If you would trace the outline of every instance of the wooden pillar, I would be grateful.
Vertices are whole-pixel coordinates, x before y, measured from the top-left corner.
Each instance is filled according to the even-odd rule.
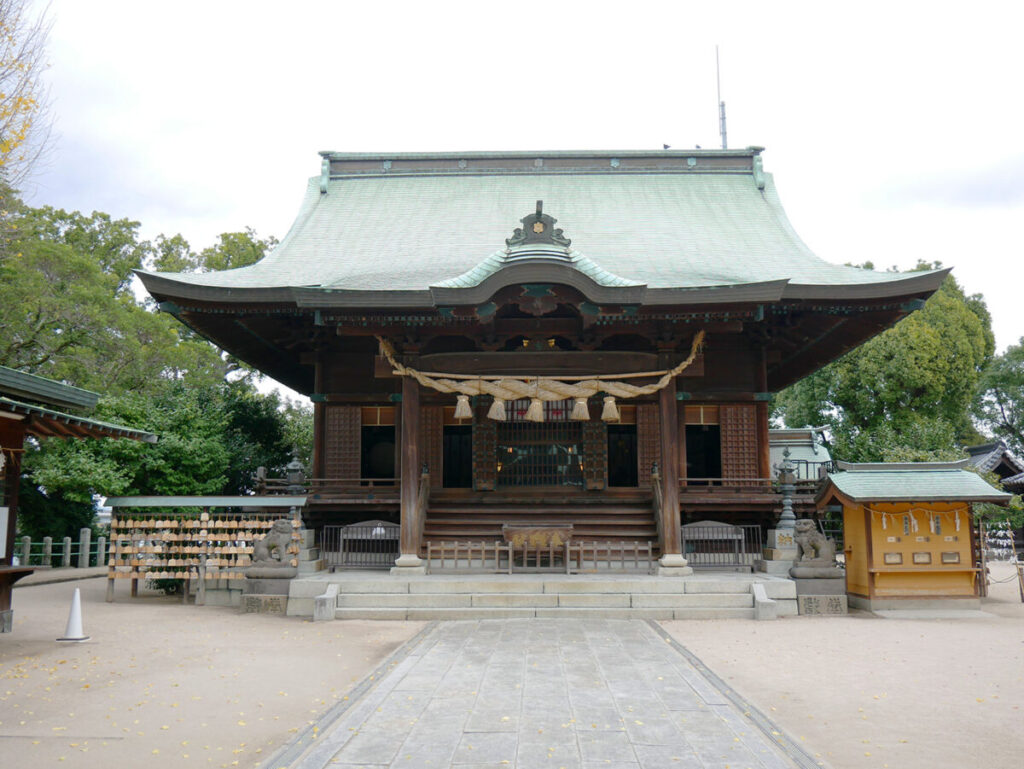
[[[679,476],[679,427],[675,384],[674,380],[659,391],[660,421],[660,451],[662,462],[663,506],[660,549],[663,556],[680,554]]]
[[[769,431],[770,425],[769,402],[762,401],[757,403],[757,434],[759,478],[769,478],[772,474],[770,455],[770,446]],[[761,350],[758,380],[759,391],[763,393],[767,392],[767,355],[766,348],[762,347]]]
[[[4,470],[4,484],[5,492],[0,499],[0,506],[8,507],[5,538],[6,543],[5,552],[0,552],[0,564],[11,566],[14,551],[21,466],[25,433],[24,423],[14,420],[0,419],[0,445],[12,450],[4,453],[6,462]]]
[[[421,543],[420,538],[421,523],[418,502],[420,478],[419,434],[420,428],[420,395],[419,384],[411,377],[402,377],[401,430],[400,512],[400,556],[396,563],[396,567],[421,567],[422,562],[419,556]]]
[[[309,470],[312,477],[317,478],[326,478],[326,424],[325,403],[316,401],[313,405],[314,435],[312,458],[312,466]],[[314,392],[322,395],[326,392],[323,360],[318,356],[315,364],[314,383]]]

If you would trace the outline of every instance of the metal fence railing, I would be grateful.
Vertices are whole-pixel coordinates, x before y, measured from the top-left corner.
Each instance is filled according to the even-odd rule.
[[[378,520],[372,520],[344,526],[325,526],[320,532],[319,544],[325,564],[331,571],[338,569],[380,569],[392,567],[399,555],[400,526],[394,523]]]
[[[714,522],[702,522],[694,524],[688,524],[681,527],[682,553],[692,568],[753,568],[754,561],[763,557],[761,527],[756,525],[736,525]]]

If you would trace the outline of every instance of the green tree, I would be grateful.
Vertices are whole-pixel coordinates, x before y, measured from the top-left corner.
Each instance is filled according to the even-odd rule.
[[[231,495],[252,493],[252,477],[257,467],[266,466],[271,475],[282,475],[292,455],[293,412],[282,404],[278,393],[260,394],[249,382],[226,382],[195,386],[181,380],[161,379],[158,389],[146,393],[128,392],[102,399],[94,416],[101,420],[130,425],[159,435],[157,444],[111,439],[79,441],[48,439],[28,448],[24,462],[24,488],[28,488],[29,503],[19,513],[19,529],[27,534],[59,536],[49,529],[57,524],[73,532],[90,523],[96,495]]]
[[[1019,457],[1024,458],[1024,337],[1018,344],[1010,347],[1001,355],[995,357],[983,373],[974,405],[974,414],[984,429],[1002,440]]]
[[[46,376],[102,392],[147,391],[157,378],[177,378],[188,374],[193,382],[219,382],[231,368],[214,347],[193,334],[173,318],[147,310],[128,287],[134,270],[151,254],[151,245],[137,237],[138,223],[98,213],[88,216],[45,207],[36,209],[23,208],[18,215],[14,257],[0,266],[0,364],[20,370]]]
[[[200,272],[219,271],[247,266],[261,260],[278,242],[274,236],[260,239],[252,228],[247,227],[244,231],[224,233],[220,234],[215,244],[195,253],[180,234],[168,237],[162,235],[157,238],[151,264],[153,270],[169,272]]]
[[[989,315],[981,296],[966,296],[953,278],[949,276],[923,307],[877,337],[775,396],[776,414],[789,426],[828,425],[831,429],[835,457],[851,461],[878,461],[950,459],[961,455],[957,446],[981,441],[970,417],[970,409],[982,372],[995,350]],[[921,263],[920,269],[940,266]]]

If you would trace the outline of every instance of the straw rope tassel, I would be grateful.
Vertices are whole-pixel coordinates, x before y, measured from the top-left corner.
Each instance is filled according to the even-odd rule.
[[[506,421],[506,407],[505,400],[499,397],[495,397],[487,415],[491,419],[497,421]]]
[[[701,329],[694,337],[688,357],[672,369],[659,371],[583,377],[567,377],[560,379],[541,377],[528,380],[511,377],[481,377],[477,375],[464,375],[425,373],[405,366],[396,360],[393,346],[385,339],[377,336],[382,354],[392,367],[396,375],[412,377],[420,384],[443,393],[451,393],[471,396],[484,394],[494,396],[495,402],[531,398],[530,409],[535,412],[537,407],[532,401],[545,402],[591,397],[601,392],[605,393],[605,408],[608,409],[608,398],[633,398],[653,394],[664,388],[696,359],[703,345],[705,332]],[[641,386],[618,380],[644,376],[657,376],[657,381]],[[498,410],[492,407],[490,415]]]
[[[589,411],[587,403],[587,398],[583,397],[576,397],[574,405],[571,414],[570,419],[578,421],[585,421],[589,420]]]
[[[539,397],[532,397],[524,419],[528,421],[539,422],[544,422],[544,411],[542,402]],[[535,391],[539,391],[540,382],[538,378],[535,384]]]
[[[610,396],[605,396],[603,400],[604,402],[601,419],[606,422],[617,422],[620,420],[620,416],[614,397]]]
[[[468,419],[472,417],[472,412],[469,401],[469,396],[464,394],[459,394],[457,397],[457,404],[455,410],[454,417],[457,419]]]

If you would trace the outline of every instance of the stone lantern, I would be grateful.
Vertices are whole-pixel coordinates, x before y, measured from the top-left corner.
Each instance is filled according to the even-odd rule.
[[[297,457],[293,457],[286,467],[286,480],[288,484],[287,491],[292,494],[300,494],[305,493],[306,489],[305,484],[305,467]]]

